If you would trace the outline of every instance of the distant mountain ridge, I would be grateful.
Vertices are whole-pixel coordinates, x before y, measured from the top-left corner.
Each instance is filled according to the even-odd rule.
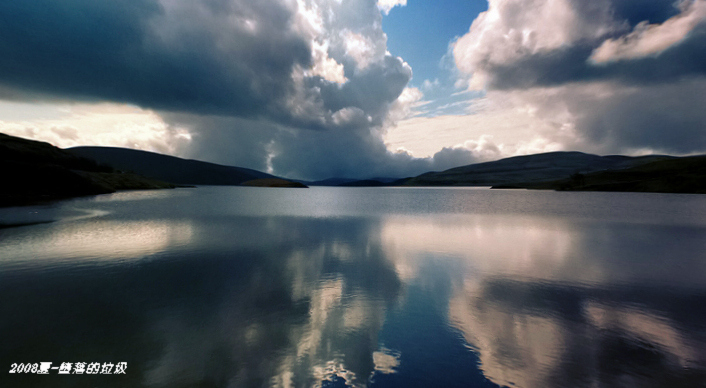
[[[183,185],[239,185],[245,182],[260,179],[282,179],[273,175],[251,169],[224,165],[182,158],[146,151],[114,147],[84,146],[65,149],[71,154],[95,160],[100,163],[108,164],[119,170],[130,171],[152,178]]]
[[[395,185],[394,182],[399,181],[401,178],[381,177],[376,177],[364,179],[343,178],[336,177],[315,181],[299,181],[310,186],[329,186],[352,187],[358,186],[362,187],[364,186],[368,187],[373,186],[388,186]]]
[[[462,166],[439,172],[428,172],[404,181],[403,185],[408,186],[490,186],[522,184],[551,181],[565,178],[575,173],[587,173],[608,170],[624,169],[655,161],[670,159],[675,157],[660,155],[653,155],[637,157],[632,157],[619,155],[601,156],[575,152],[554,152],[513,157],[487,162]]]
[[[0,134],[0,180],[3,184],[0,191],[0,206],[42,199],[64,198],[130,189],[169,188],[175,185],[234,185],[280,187],[305,187],[309,185],[342,186],[491,186],[497,188],[516,188],[597,191],[635,191],[689,193],[706,193],[706,155],[687,157],[652,155],[636,157],[617,155],[601,156],[577,152],[554,152],[512,157],[493,161],[462,166],[438,172],[428,172],[412,178],[373,178],[365,180],[334,178],[313,182],[293,181],[255,170],[175,157],[146,151],[113,147],[77,147],[63,150],[46,143]]]

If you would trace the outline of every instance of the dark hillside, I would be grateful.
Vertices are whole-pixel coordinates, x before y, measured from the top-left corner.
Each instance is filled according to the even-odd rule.
[[[72,154],[46,143],[0,134],[0,206],[8,206],[28,204],[41,200],[48,200],[98,194],[110,193],[120,190],[170,188],[175,187],[168,183],[145,178],[132,174],[114,173],[112,168],[89,159]]]
[[[706,193],[706,156],[695,156],[660,160],[626,169],[604,171],[587,174],[574,174],[569,177],[556,181],[524,185],[524,187],[534,189],[546,189],[576,191],[614,191],[637,192],[686,193]]]
[[[622,169],[656,160],[669,159],[669,156],[655,156],[633,157],[616,155],[608,156],[602,156],[587,154],[579,152],[553,152],[540,154],[512,157],[495,161],[469,165],[450,169],[440,172],[429,172],[407,180],[404,184],[412,186],[487,186],[510,185],[518,183],[535,183],[555,180],[565,178],[575,173],[586,173],[604,170]]]
[[[112,147],[74,147],[66,150],[74,155],[89,158],[110,165],[119,170],[133,172],[144,176],[177,184],[194,185],[239,185],[244,182],[256,179],[271,178],[277,178],[275,176],[251,169],[222,165],[200,161],[186,159],[145,151]]]

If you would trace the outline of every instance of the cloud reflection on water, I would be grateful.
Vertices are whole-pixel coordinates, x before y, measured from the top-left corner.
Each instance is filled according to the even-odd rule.
[[[90,216],[78,216],[58,223],[41,226],[47,229],[47,233],[41,235],[14,233],[6,236],[8,242],[0,255],[0,259],[13,262],[41,261],[71,261],[87,259],[94,260],[105,260],[129,258],[142,258],[174,247],[189,244],[193,233],[192,226],[189,222],[170,222],[154,220],[148,221],[107,221],[98,219],[85,222],[74,222]]]
[[[272,190],[261,199],[251,190],[208,190],[201,197],[188,191],[164,201],[141,200],[97,201],[83,205],[112,212],[95,217],[0,231],[4,244],[0,264],[0,334],[6,338],[0,361],[43,358],[55,360],[102,357],[126,360],[132,369],[127,380],[106,380],[105,386],[185,387],[190,386],[276,387],[349,386],[466,386],[567,387],[696,386],[706,383],[706,313],[701,307],[706,301],[706,227],[695,217],[669,216],[669,222],[650,222],[635,203],[628,217],[591,217],[591,196],[541,196],[475,191],[344,191],[346,202],[344,215],[332,216],[342,205],[295,196],[278,203]],[[409,205],[372,208],[366,206],[370,192],[407,200]],[[424,207],[417,215],[410,210],[419,196],[450,204],[437,212]],[[486,198],[504,205],[494,214],[488,206],[476,215],[471,208]],[[278,216],[258,210],[270,204],[295,209]],[[577,215],[566,210],[581,199],[588,203]],[[317,205],[321,208],[316,218],[298,213]],[[339,192],[313,191],[308,195],[336,198]],[[85,382],[68,378],[58,383],[73,386]],[[469,208],[454,214],[451,210],[465,203]],[[14,386],[38,386],[34,381]]]
[[[703,324],[704,314],[688,317],[684,313],[694,308],[693,302],[703,302],[706,295],[672,294],[648,286],[641,289],[586,287],[553,283],[514,281],[503,279],[488,279],[456,293],[449,305],[451,322],[463,332],[466,340],[477,348],[485,375],[497,384],[521,387],[612,386],[628,387],[699,386],[705,381],[706,343],[703,331],[693,330]]]
[[[394,373],[395,354],[378,346],[377,336],[385,320],[385,309],[399,297],[400,283],[374,238],[376,225],[365,220],[319,220],[292,218],[244,218],[235,223],[199,225],[194,236],[197,253],[207,259],[206,269],[221,261],[223,279],[207,277],[203,280],[219,282],[218,300],[200,300],[208,307],[202,316],[194,318],[190,309],[168,309],[151,324],[151,330],[165,347],[146,375],[147,386],[170,386],[208,381],[220,386],[318,387],[325,381],[344,379],[347,386],[365,386],[372,373]],[[271,236],[289,235],[291,230],[296,237],[273,240]],[[240,244],[245,235],[249,243]]]
[[[381,228],[383,244],[401,277],[407,281],[419,277],[424,262],[436,257],[436,266],[446,266],[453,290],[448,303],[448,323],[460,330],[467,341],[479,354],[484,375],[496,384],[528,388],[577,386],[604,387],[697,386],[706,381],[706,337],[703,333],[706,314],[696,307],[706,301],[706,272],[702,252],[706,251],[703,228],[600,222],[549,217],[473,215],[437,217],[389,217]],[[459,279],[459,264],[463,272]]]

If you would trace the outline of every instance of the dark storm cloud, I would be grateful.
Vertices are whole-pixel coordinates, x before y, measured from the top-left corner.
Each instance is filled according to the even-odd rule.
[[[682,154],[706,151],[706,111],[703,106],[706,99],[706,79],[686,79],[680,82],[629,89],[603,98],[580,102],[581,106],[576,106],[575,110],[582,113],[579,117],[577,125],[589,140],[597,144],[603,144],[606,150],[617,152],[623,147],[653,149],[660,152]]]
[[[375,177],[400,177],[415,176],[431,170],[438,171],[478,161],[472,152],[463,148],[445,148],[429,158],[416,158],[405,152],[392,153],[387,149],[375,127],[359,126],[340,126],[326,130],[298,130],[259,120],[218,116],[200,116],[180,114],[168,114],[163,116],[170,124],[190,127],[195,134],[188,157],[197,159],[273,172],[278,175],[297,179],[318,180],[333,177],[342,177],[363,179]]]
[[[564,47],[547,52],[541,52],[523,57],[511,63],[488,66],[485,70],[492,74],[488,87],[501,90],[542,86],[555,86],[567,83],[610,80],[629,85],[650,84],[672,82],[688,77],[706,74],[706,21],[694,29],[685,40],[655,56],[649,56],[626,61],[616,61],[599,64],[591,63],[590,57],[598,45],[581,44],[569,47]]]
[[[602,9],[610,6],[610,12],[616,20],[625,21],[632,27],[643,21],[647,21],[650,23],[661,23],[673,16],[677,15],[679,11],[675,5],[680,1],[670,0],[596,0],[592,1],[576,0],[570,0],[571,7],[576,10],[581,15],[588,17],[594,16]]]
[[[590,56],[594,48],[588,45],[584,46],[560,48],[549,52],[542,52],[522,57],[512,63],[504,64],[490,65],[484,69],[491,75],[488,88],[504,90],[508,89],[525,88],[536,86],[544,86],[557,85],[578,80],[585,80],[597,77],[598,68],[587,65],[587,60]]]
[[[616,20],[626,20],[632,28],[640,22],[647,21],[652,24],[660,24],[673,16],[678,15],[678,10],[675,6],[675,0],[619,0],[611,2]],[[592,3],[580,0],[574,0],[574,4],[579,7],[588,5]]]
[[[432,157],[416,158],[406,152],[391,153],[377,137],[358,133],[349,133],[337,134],[330,132],[310,132],[299,136],[295,139],[283,139],[277,142],[277,154],[272,161],[274,170],[291,177],[314,180],[332,177],[342,177],[360,179],[379,177],[411,177],[430,171],[440,171],[459,166],[478,162],[470,150],[462,148],[444,148]]]
[[[292,87],[291,72],[294,65],[309,66],[311,59],[309,42],[291,31],[292,10],[277,1],[263,2],[232,1],[168,2],[162,3],[152,0],[131,0],[116,2],[100,2],[88,0],[0,2],[0,84],[7,88],[74,99],[120,101],[156,109],[240,115],[255,115],[267,112],[282,115],[284,99]],[[257,23],[252,30],[247,30],[248,19]]]
[[[192,136],[189,156],[225,164],[247,167],[294,177],[320,179],[335,176],[363,177],[420,173],[434,164],[433,158],[416,160],[408,154],[391,154],[384,145],[382,129],[396,109],[408,109],[397,101],[412,77],[412,70],[403,60],[387,53],[382,17],[374,0],[329,1],[325,0],[281,1],[216,0],[194,1],[131,0],[120,2],[97,2],[92,0],[41,1],[0,3],[0,88],[0,97],[5,99],[107,101],[129,103],[158,111],[167,124],[187,130]]]
[[[341,86],[329,83],[321,83],[320,87],[325,109],[335,112],[346,107],[358,108],[376,118],[378,125],[388,109],[387,105],[397,99],[412,77],[412,70],[399,58],[386,55],[381,63],[373,64],[356,74],[351,74],[348,82]]]
[[[560,85],[568,83],[608,80],[631,84],[671,82],[694,75],[706,75],[706,22],[703,0],[668,1],[602,0],[589,2],[574,0],[551,2],[540,0],[520,1],[515,0],[501,3],[491,2],[492,17],[479,18],[472,26],[470,32],[455,43],[456,63],[464,72],[483,76],[487,88],[506,90]],[[527,16],[534,11],[537,17]]]
[[[245,117],[262,117],[282,123],[306,128],[325,128],[333,124],[330,116],[343,108],[359,108],[378,125],[384,120],[388,107],[400,94],[411,78],[411,70],[401,59],[385,54],[385,38],[380,26],[381,14],[372,0],[350,1],[338,5],[321,1],[318,8],[330,7],[322,24],[325,30],[315,39],[331,41],[331,53],[344,66],[348,81],[342,86],[316,75],[307,74],[301,86],[292,76],[296,69],[306,71],[312,67],[312,33],[299,26],[298,9],[289,2],[275,0],[260,2],[241,0],[178,1],[134,0],[123,2],[98,2],[87,0],[40,0],[29,2],[3,2],[0,6],[0,89],[5,97],[46,94],[48,98],[103,100],[130,103],[157,110]],[[364,48],[380,58],[369,58],[370,63],[362,67],[347,51],[343,32],[354,32],[365,37],[372,47]]]
[[[268,147],[279,130],[278,126],[265,120],[222,116],[185,114],[179,113],[166,113],[161,116],[169,124],[189,128],[193,135],[186,157],[218,163],[255,169],[264,172],[268,171]]]
[[[523,109],[530,113],[527,127],[542,128],[542,137],[569,149],[580,149],[596,153],[652,152],[686,154],[706,151],[706,116],[702,105],[706,95],[706,0],[686,0],[678,1],[598,0],[589,2],[577,0],[489,0],[489,10],[475,21],[467,34],[455,41],[453,46],[455,63],[474,88],[483,88],[498,106],[507,101],[508,109]]]

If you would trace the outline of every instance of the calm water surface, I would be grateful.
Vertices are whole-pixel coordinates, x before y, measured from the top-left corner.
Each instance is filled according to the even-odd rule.
[[[706,387],[706,196],[614,193],[572,193],[465,189],[349,188],[276,189],[235,187],[202,187],[193,189],[120,193],[33,207],[0,209],[2,224],[37,223],[32,225],[0,229],[0,350],[2,387],[593,387]],[[127,362],[126,375],[9,375],[12,363]]]

